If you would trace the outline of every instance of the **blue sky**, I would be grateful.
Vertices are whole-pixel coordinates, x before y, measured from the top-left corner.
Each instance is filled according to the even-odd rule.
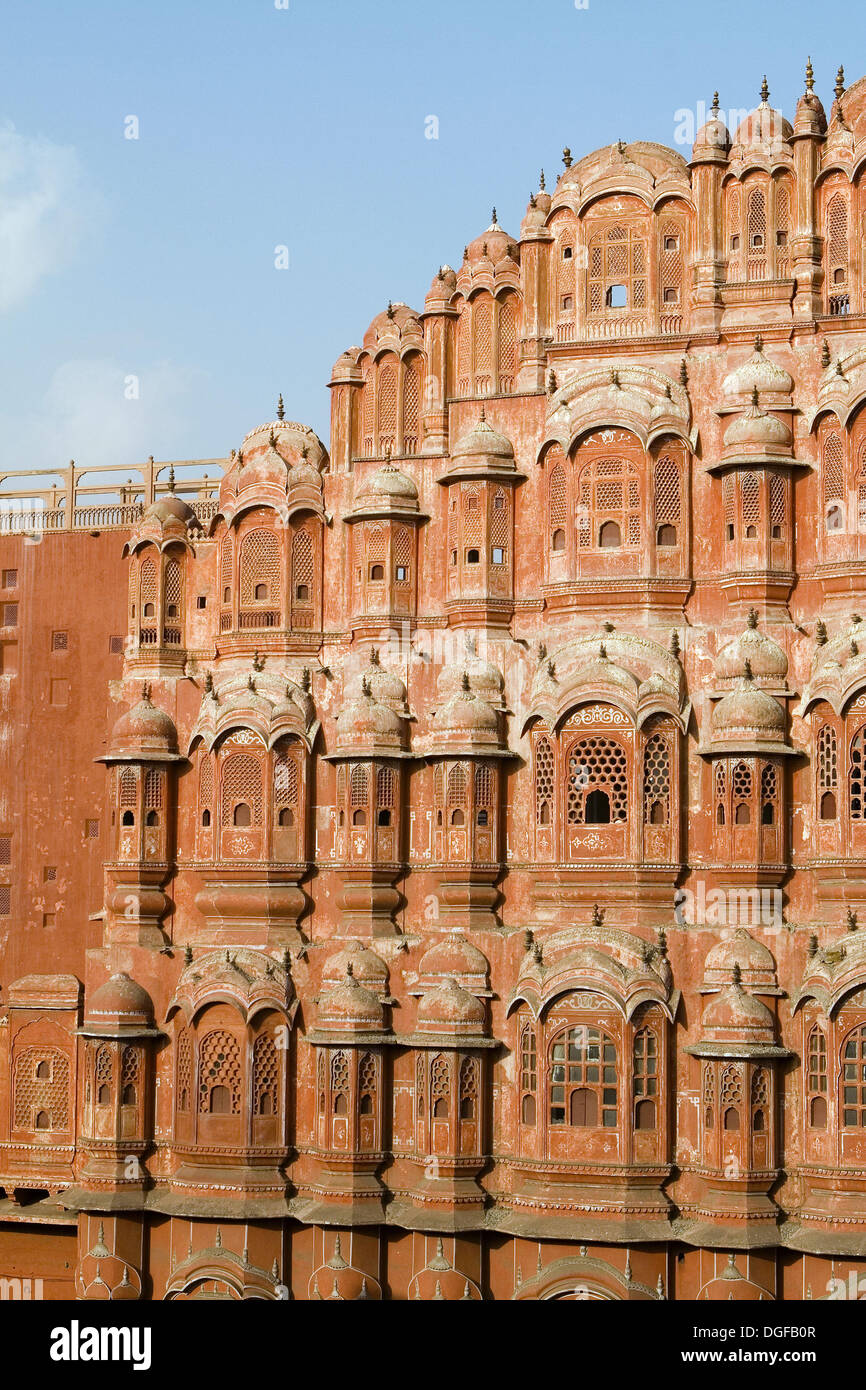
[[[514,236],[542,164],[552,187],[567,143],[576,157],[621,137],[675,144],[679,111],[708,101],[718,87],[723,109],[752,107],[766,70],[773,103],[791,117],[810,52],[819,93],[829,106],[837,65],[844,61],[848,83],[866,72],[865,13],[849,3],[730,0],[722,6],[695,6],[680,0],[589,0],[585,9],[568,0],[365,0],[199,0],[81,0],[76,4],[32,0],[4,6],[0,82],[0,468],[115,463],[122,469],[151,452],[158,458],[223,455],[271,411],[280,390],[289,415],[328,435],[328,370],[391,297],[418,307],[440,262],[459,263],[464,243],[485,229],[494,203],[501,222]],[[288,247],[289,269],[275,268],[275,247]],[[439,139],[425,139],[425,121],[436,115]],[[124,138],[129,116],[138,119],[138,140]],[[129,399],[128,378],[137,377],[139,398]]]

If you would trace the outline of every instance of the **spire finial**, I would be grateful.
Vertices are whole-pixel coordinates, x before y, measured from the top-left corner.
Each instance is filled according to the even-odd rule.
[[[754,349],[756,353],[762,353],[764,345],[764,341],[762,336],[759,332],[754,339]]]
[[[717,118],[720,107],[719,106],[719,93],[717,89],[713,94],[713,99],[711,109],[713,116]]]
[[[497,211],[495,206],[493,206],[492,211],[491,226],[498,226],[497,217]]]
[[[749,609],[747,620],[747,627],[752,630],[757,629],[758,617],[758,611],[753,607]]]
[[[844,67],[840,64],[837,73],[834,91],[837,100],[840,100],[845,90]]]
[[[285,413],[282,394],[280,393],[278,397],[277,409],[276,411],[277,419],[281,421],[284,419]]]
[[[461,688],[463,692],[469,692],[471,688],[470,684],[470,680],[468,672],[464,670],[462,674],[461,683]]]
[[[485,424],[486,420],[486,413],[485,406],[482,402],[480,413],[480,422]]]
[[[753,671],[751,661],[747,658],[744,663],[744,676],[747,681],[751,682],[753,679]]]
[[[150,702],[151,694],[151,684],[148,682],[144,682],[142,688],[142,700],[146,702]]]
[[[378,648],[372,646],[370,653],[370,665],[377,667],[380,665],[380,652]]]
[[[686,359],[682,357],[680,367],[680,384],[684,387],[688,385],[688,369]]]
[[[175,490],[175,474],[173,465],[169,468],[168,489],[169,493],[174,494]]]
[[[742,973],[739,961],[735,960],[732,967],[732,983],[736,988],[741,988]]]
[[[562,155],[563,163],[566,169],[570,168],[572,164],[572,158],[570,149],[567,145],[563,150]]]
[[[814,90],[814,75],[810,55],[807,59],[805,79],[806,91],[810,93]]]
[[[857,930],[857,914],[849,907],[846,914],[846,924],[848,932],[853,932]]]
[[[368,679],[364,676],[361,682],[361,692],[363,696],[368,697],[371,695],[371,688]]]
[[[823,620],[819,619],[816,622],[816,645],[822,646],[826,644],[828,639],[826,625]]]
[[[766,73],[763,77],[761,89],[761,100],[762,104],[767,104],[769,100],[769,88]]]
[[[592,925],[595,927],[603,926],[604,916],[603,912],[598,903],[594,903],[592,913]]]
[[[759,394],[757,385],[753,386],[751,401],[751,405],[756,408],[759,406]]]
[[[544,169],[542,168],[540,172],[539,187],[539,191],[544,191],[546,186],[545,182],[545,178]]]
[[[831,356],[828,342],[826,338],[824,338],[822,343],[821,358],[821,366],[825,369],[831,365]]]

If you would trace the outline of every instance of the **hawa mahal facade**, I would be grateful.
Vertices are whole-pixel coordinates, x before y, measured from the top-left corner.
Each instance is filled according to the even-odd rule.
[[[73,465],[34,518],[7,515],[2,529],[0,814],[0,1275],[42,1282],[50,1299],[771,1300],[817,1298],[866,1271],[866,674],[866,378],[866,79],[837,87],[828,116],[808,72],[792,125],[763,97],[737,129],[727,130],[716,103],[687,160],[660,144],[619,142],[565,165],[554,189],[533,192],[518,236],[493,222],[434,277],[422,309],[390,303],[332,369],[330,443],[279,410],[223,462],[221,481],[192,485],[152,459],[115,506],[88,505]]]

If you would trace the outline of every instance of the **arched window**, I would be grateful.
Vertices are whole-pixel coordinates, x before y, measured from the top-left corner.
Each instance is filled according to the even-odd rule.
[[[566,529],[568,521],[568,486],[566,470],[560,451],[556,448],[549,451],[547,458],[552,465],[548,482],[548,525],[551,548],[556,551],[564,550],[566,545]]]
[[[849,289],[849,235],[848,230],[849,214],[847,198],[841,191],[831,197],[827,206],[826,225],[826,238],[828,301],[828,311],[834,315],[848,314],[850,308]]]
[[[618,1122],[617,1103],[617,1061],[615,1044],[608,1035],[595,1028],[579,1025],[557,1035],[551,1047],[549,1073],[549,1121],[552,1126],[569,1124],[573,1126],[615,1128]]]
[[[476,394],[489,394],[493,388],[493,312],[491,295],[483,293],[474,299],[472,309],[473,349],[474,388]]]
[[[555,762],[553,746],[548,738],[542,737],[535,743],[535,787],[536,821],[538,825],[551,825],[555,783]]]
[[[249,754],[233,753],[225,761],[222,768],[221,798],[222,802],[222,825],[248,825],[260,826],[262,822],[263,805],[262,766],[258,759]],[[236,819],[238,811],[242,819]]]
[[[760,490],[759,480],[756,474],[750,472],[743,475],[741,482],[741,501],[742,533],[746,539],[757,538],[761,521]]]
[[[658,1042],[655,1032],[645,1027],[635,1035],[633,1049],[633,1081],[635,1108],[635,1130],[652,1130],[656,1128],[656,1110],[659,1081],[659,1070]]]
[[[180,564],[174,559],[168,559],[165,565],[164,576],[164,603],[163,612],[165,625],[164,638],[166,645],[178,645],[181,639],[180,618],[182,607],[182,573]]]
[[[707,1063],[704,1069],[703,1092],[703,1102],[704,1124],[705,1129],[713,1130],[715,1122],[715,1076],[712,1064]]]
[[[431,1114],[434,1119],[445,1119],[449,1118],[451,1090],[451,1068],[449,1059],[438,1053],[431,1063]]]
[[[668,824],[670,819],[670,759],[668,742],[662,734],[656,732],[648,740],[644,750],[644,819],[646,825],[661,825]]]
[[[308,525],[295,530],[292,535],[291,568],[292,575],[291,604],[291,624],[293,628],[310,628],[313,624],[313,601],[316,590],[315,581],[315,549],[313,536]]]
[[[421,358],[416,354],[412,354],[403,361],[403,454],[413,455],[417,452],[419,441],[419,414],[422,395],[421,386]]]
[[[761,824],[766,825],[774,825],[778,819],[778,786],[777,771],[774,765],[768,763],[763,767],[761,777]]]
[[[809,1127],[817,1129],[825,1129],[827,1125],[828,1111],[827,1107],[828,1087],[827,1041],[824,1031],[816,1026],[810,1031],[807,1046],[807,1110]]]
[[[479,1082],[479,1066],[477,1058],[471,1057],[464,1057],[461,1063],[459,1078],[459,1119],[470,1121],[476,1119],[478,1102]]]
[[[521,1036],[521,1123],[533,1125],[536,1123],[537,1108],[536,1104],[537,1084],[537,1043],[535,1031],[531,1025],[526,1025]]]
[[[844,456],[842,444],[839,434],[834,430],[827,434],[823,442],[822,463],[825,527],[828,532],[844,530],[844,502],[845,494],[844,471]]]
[[[618,548],[621,544],[621,533],[619,525],[617,522],[610,520],[602,524],[599,534],[599,546],[602,548]]]
[[[397,411],[397,371],[395,358],[390,354],[382,358],[379,365],[377,375],[378,437],[378,453],[383,456],[388,450],[395,451],[396,445]]]
[[[255,1040],[253,1048],[253,1110],[255,1115],[266,1116],[277,1114],[278,1106],[279,1060],[277,1048],[271,1033],[262,1033]]]
[[[837,738],[835,729],[830,724],[824,724],[819,728],[816,739],[819,818],[824,821],[836,820],[837,815],[838,767]]]
[[[747,196],[747,280],[766,279],[767,255],[767,234],[766,197],[763,189],[752,187]]]
[[[753,784],[751,768],[745,762],[738,762],[733,768],[733,801],[734,821],[735,825],[747,825],[751,823],[751,804]]]
[[[138,1090],[140,1079],[140,1052],[133,1046],[124,1046],[121,1056],[121,1102],[123,1106],[133,1106],[137,1104]]]
[[[646,236],[643,227],[622,225],[617,223],[596,232],[590,239],[587,281],[587,312],[591,315],[618,308],[645,311],[648,303],[647,286],[648,261]]]
[[[240,602],[242,607],[269,602],[278,608],[281,588],[280,544],[277,536],[271,531],[261,528],[248,532],[243,538],[240,545]],[[243,614],[240,619],[243,626],[244,620]]]
[[[569,824],[626,822],[628,810],[628,760],[624,747],[614,740],[601,736],[591,736],[572,745],[569,751],[567,801],[567,819]],[[603,793],[600,797],[592,797],[595,791]]]
[[[845,1129],[861,1129],[866,1127],[866,1026],[862,1025],[851,1031],[844,1042],[842,1052],[842,1124]]]
[[[722,1128],[726,1131],[739,1131],[741,1127],[740,1109],[743,1101],[742,1078],[739,1066],[729,1065],[723,1072],[721,1078],[719,1102],[722,1114]]]
[[[764,1132],[767,1128],[769,1109],[769,1082],[767,1070],[759,1067],[752,1075],[751,1090],[752,1128],[754,1133]]]
[[[577,513],[577,538],[579,550],[622,547],[626,549],[637,549],[641,542],[641,499],[640,476],[634,464],[626,459],[608,456],[593,459],[582,467],[578,478]]]
[[[657,460],[654,472],[654,501],[656,544],[662,547],[675,547],[678,542],[678,536],[682,513],[680,470],[675,460],[667,454]]]
[[[350,808],[365,808],[368,802],[369,794],[369,776],[367,764],[354,764],[351,769],[349,784]],[[366,824],[366,818],[356,823]]]
[[[866,817],[866,802],[864,802],[864,728],[860,727],[853,736],[850,746],[849,795],[849,811],[852,822],[862,822]]]
[[[508,294],[500,301],[499,318],[499,359],[498,363],[499,391],[506,394],[513,390],[517,367],[518,326],[517,317],[517,299],[515,294]]]
[[[348,1115],[350,1083],[349,1060],[348,1054],[342,1050],[332,1054],[330,1067],[332,1111],[334,1115],[343,1116]]]
[[[376,1100],[378,1089],[378,1071],[376,1059],[371,1053],[364,1053],[358,1062],[358,1084],[359,1102],[358,1107],[360,1115],[374,1115],[376,1110]]]
[[[94,1069],[94,1086],[96,1094],[96,1103],[101,1108],[109,1106],[111,1101],[112,1063],[111,1051],[107,1045],[101,1045],[97,1051]]]
[[[230,1114],[240,1115],[243,1078],[243,1071],[240,1046],[236,1037],[225,1029],[215,1029],[206,1034],[201,1040],[199,1051],[199,1074],[198,1078],[199,1100],[198,1108],[200,1113]]]

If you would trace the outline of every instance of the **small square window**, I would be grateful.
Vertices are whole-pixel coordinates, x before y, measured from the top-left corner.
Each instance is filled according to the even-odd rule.
[[[573,249],[570,245],[563,248],[563,259],[569,259],[573,258]]]
[[[727,537],[728,541],[734,541],[734,528],[733,524],[727,524]]]
[[[52,651],[64,651],[68,650],[68,632],[64,630],[53,631],[52,638]]]
[[[399,582],[405,582],[408,578],[408,567],[399,564],[396,568],[396,580]]]
[[[492,563],[499,565],[504,564],[504,555],[505,557],[504,549],[500,547],[492,547]]]
[[[124,646],[124,638],[120,635],[114,635],[110,637],[109,648],[110,654],[123,654]]]
[[[451,550],[451,564],[456,566],[457,562],[457,550]]]
[[[43,882],[54,882],[57,878],[57,866],[44,866],[43,871]]]
[[[776,234],[776,245],[782,247],[787,246],[788,236],[787,232],[783,230],[779,230]]]
[[[7,884],[0,884],[0,916],[6,916],[10,915],[11,909],[11,885]]]
[[[0,865],[7,865],[11,864],[11,847],[12,839],[10,835],[0,835]]]
[[[99,834],[99,823],[98,819],[86,819],[84,832],[85,838],[92,839],[98,838]]]
[[[206,596],[202,595],[198,595],[196,598],[196,609],[205,609],[207,605],[207,601]]]
[[[43,928],[53,928],[55,925],[55,914],[52,912],[43,914],[42,923]]]
[[[678,292],[676,288],[665,288],[664,293],[664,303],[674,303],[678,302]]]
[[[7,627],[12,627],[17,626],[18,620],[18,603],[5,603],[3,606],[3,625]]]
[[[613,308],[627,307],[627,287],[623,284],[614,284],[608,287],[606,294],[606,307]]]
[[[562,296],[562,304],[561,306],[563,310],[571,310],[573,306],[573,300],[571,295]]]
[[[750,244],[752,248],[759,249],[763,248],[764,244],[764,239],[763,234],[756,233],[751,236]]]
[[[18,573],[17,569],[3,569],[3,589],[13,589],[17,588],[18,582]]]
[[[670,252],[675,252],[678,248],[678,238],[675,236],[669,236],[664,238],[664,250]]]
[[[735,251],[739,250],[740,246],[740,239],[739,235],[733,235],[731,238],[731,250]]]

